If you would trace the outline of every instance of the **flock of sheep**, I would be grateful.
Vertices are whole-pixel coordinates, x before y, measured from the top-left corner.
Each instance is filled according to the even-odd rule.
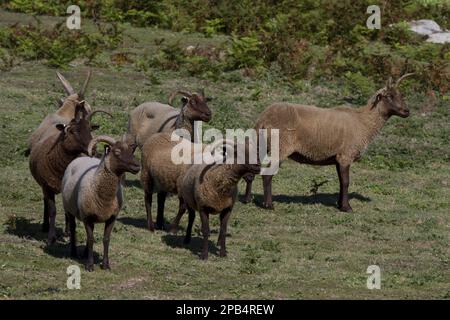
[[[237,184],[242,177],[246,180],[247,186],[244,202],[251,202],[251,186],[255,175],[261,171],[260,163],[243,162],[202,164],[175,164],[171,159],[172,148],[179,142],[172,141],[171,136],[175,129],[185,129],[193,136],[194,121],[211,121],[212,113],[203,92],[193,93],[178,90],[168,98],[171,105],[175,95],[181,95],[182,106],[180,110],[166,104],[151,102],[142,104],[131,111],[127,132],[118,140],[102,135],[92,138],[92,131],[99,127],[91,124],[92,116],[100,112],[110,114],[101,110],[94,111],[84,98],[91,73],[89,72],[86,80],[78,94],[61,74],[56,73],[68,97],[59,101],[59,109],[46,117],[30,137],[28,150],[31,173],[42,189],[44,198],[43,232],[48,232],[48,245],[56,242],[55,221],[56,212],[55,195],[61,192],[66,220],[65,234],[70,236],[70,253],[74,258],[78,256],[76,244],[76,218],[83,222],[87,235],[87,242],[83,256],[87,258],[86,269],[91,272],[94,267],[93,252],[94,224],[105,223],[103,242],[104,248],[102,269],[110,269],[108,253],[111,230],[123,204],[122,187],[126,172],[136,174],[141,170],[141,182],[145,192],[145,204],[147,215],[147,226],[149,230],[164,229],[164,205],[167,194],[179,195],[179,212],[170,227],[170,232],[175,232],[184,213],[188,210],[188,225],[184,242],[189,244],[196,210],[200,214],[202,234],[204,238],[201,259],[208,259],[209,214],[220,214],[220,230],[219,234],[220,256],[226,256],[225,240],[228,221],[238,193]],[[341,211],[351,211],[348,198],[349,170],[351,164],[359,159],[369,144],[392,115],[408,118],[409,112],[398,89],[399,82],[411,74],[405,74],[394,83],[390,78],[385,87],[377,91],[363,108],[339,107],[327,109],[310,106],[285,103],[274,103],[261,114],[255,125],[255,129],[279,129],[279,162],[289,158],[300,163],[316,165],[335,165],[339,176],[340,190],[338,205]],[[264,207],[273,209],[271,184],[273,175],[263,175]],[[226,139],[215,142],[212,150],[231,147],[231,155],[227,148],[227,156],[237,157],[237,143]],[[157,216],[154,224],[151,212],[153,193],[157,193]],[[105,143],[104,152],[101,158],[95,157],[98,143]],[[251,143],[245,143],[245,160],[255,149]],[[133,156],[137,147],[141,150],[141,164]]]

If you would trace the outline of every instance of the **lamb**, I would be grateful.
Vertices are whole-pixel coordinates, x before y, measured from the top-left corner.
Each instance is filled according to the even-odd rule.
[[[47,128],[49,132],[45,132],[42,136],[40,140],[34,143],[30,155],[29,162],[31,174],[41,187],[44,195],[44,209],[43,232],[48,232],[48,244],[52,244],[56,240],[55,225],[56,210],[55,203],[55,194],[59,193],[61,189],[61,181],[67,165],[81,153],[86,152],[89,143],[92,138],[91,131],[98,126],[92,126],[90,122],[92,116],[100,110],[87,114],[84,102],[77,102],[75,112],[75,117],[68,123],[58,123],[52,127]],[[66,219],[66,232],[68,232],[67,225]]]
[[[357,109],[344,106],[329,109],[325,109],[312,106],[284,103],[276,103],[268,107],[259,117],[256,124],[256,129],[279,129],[279,162],[289,158],[300,163],[315,165],[335,165],[338,173],[340,188],[338,206],[341,211],[348,212],[352,211],[349,201],[348,194],[350,165],[361,158],[370,143],[374,139],[390,117],[395,115],[406,119],[410,113],[398,88],[401,81],[412,74],[405,74],[394,83],[390,77],[385,87],[377,91],[369,100],[366,106]],[[263,207],[273,209],[271,184],[273,175],[263,175],[264,197]],[[252,179],[247,179],[246,203],[250,200]]]
[[[201,224],[201,228],[203,236],[203,246],[200,259],[204,260],[208,259],[208,240],[210,232],[209,223],[209,215],[219,213],[220,215],[220,231],[218,241],[220,248],[219,256],[223,257],[226,256],[226,245],[225,240],[229,218],[236,200],[238,190],[237,185],[240,179],[247,174],[259,174],[261,167],[259,162],[253,164],[248,161],[251,150],[251,144],[245,144],[245,157],[244,161],[237,161],[239,154],[237,154],[237,145],[227,140],[224,140],[224,146],[227,145],[227,153],[234,156],[234,162],[229,164],[226,159],[220,164],[216,163],[210,164],[192,164],[184,175],[179,177],[177,184],[180,202],[180,208],[178,214],[173,223],[171,228],[172,232],[175,231],[186,207],[189,213],[188,225],[184,242],[189,243],[191,239],[192,228],[195,217],[195,211],[200,212]]]
[[[57,124],[68,124],[75,116],[75,110],[79,101],[83,101],[89,81],[91,77],[91,71],[89,71],[85,81],[79,93],[76,93],[68,81],[58,72],[56,73],[64,88],[68,96],[67,98],[59,100],[58,103],[60,108],[54,113],[47,116],[41,123],[37,129],[33,132],[28,141],[28,148],[25,152],[26,155],[29,155],[33,146],[45,136],[46,137],[59,133],[55,126]],[[87,113],[91,113],[92,109],[88,103],[84,101],[84,108]]]
[[[139,172],[141,166],[133,155],[135,146],[122,141],[116,141],[112,138],[107,136],[98,136],[89,143],[88,154],[92,156],[96,148],[97,143],[102,142],[106,143],[104,155],[101,160],[96,158],[86,157],[80,157],[71,162],[65,172],[62,183],[62,194],[64,210],[69,218],[70,232],[70,252],[72,257],[77,257],[76,238],[76,218],[82,221],[85,227],[87,235],[87,242],[84,254],[87,258],[86,271],[93,271],[94,267],[93,254],[94,232],[94,223],[105,223],[103,242],[104,250],[102,269],[110,269],[108,252],[109,248],[110,235],[117,216],[123,204],[121,177],[126,171],[135,174]]]
[[[147,227],[152,233],[155,229],[164,229],[164,207],[166,198],[168,193],[177,193],[176,188],[176,183],[178,176],[186,170],[186,165],[177,165],[171,162],[171,154],[172,148],[178,143],[171,141],[171,134],[174,129],[185,130],[189,133],[192,141],[194,136],[193,132],[194,120],[201,120],[207,122],[211,120],[211,112],[206,103],[206,99],[203,93],[199,94],[192,94],[182,91],[178,91],[173,94],[169,100],[171,102],[174,96],[181,93],[184,94],[183,101],[184,105],[181,111],[177,115],[174,123],[175,127],[168,127],[163,123],[168,123],[167,119],[161,124],[156,125],[156,122],[142,122],[143,131],[137,134],[136,144],[144,143],[141,148],[142,152],[142,161],[141,182],[145,192],[145,201],[147,216]],[[152,194],[157,192],[157,214],[156,227],[153,221],[151,213]],[[145,111],[149,114],[153,115],[154,119],[162,119],[162,108],[157,112],[149,106]],[[164,127],[163,132],[154,131],[150,125],[160,128]],[[128,139],[127,142],[133,142],[133,140]],[[149,132],[153,135],[148,136]]]
[[[136,143],[141,150],[145,142],[151,136],[160,132],[171,132],[177,128],[183,128],[189,131],[193,138],[193,127],[194,121],[200,120],[205,122],[209,122],[211,118],[211,111],[207,104],[208,98],[206,98],[202,89],[201,93],[192,93],[185,91],[177,91],[171,94],[169,98],[169,104],[172,104],[173,98],[179,94],[183,95],[182,100],[182,106],[181,111],[176,109],[169,105],[156,102],[147,102],[140,105],[131,112],[128,124],[128,143]]]

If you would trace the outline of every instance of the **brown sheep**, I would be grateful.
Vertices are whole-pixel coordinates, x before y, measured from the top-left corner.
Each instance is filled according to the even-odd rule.
[[[161,124],[156,125],[156,121],[150,124],[160,128],[165,127],[164,132],[154,133],[148,123],[144,124],[149,127],[145,130],[145,135],[138,134],[136,144],[144,142],[142,146],[142,163],[141,180],[145,193],[145,200],[147,216],[147,226],[150,231],[154,231],[155,227],[151,214],[152,194],[157,192],[157,212],[156,229],[164,229],[164,211],[165,201],[168,193],[176,193],[176,183],[178,176],[184,172],[187,166],[173,164],[171,160],[171,150],[177,143],[171,141],[171,133],[177,129],[187,131],[190,135],[192,142],[194,137],[193,131],[194,121],[199,120],[207,122],[211,120],[211,112],[207,104],[203,93],[199,94],[192,94],[180,91],[171,95],[170,102],[175,95],[180,93],[184,94],[183,101],[184,105],[174,120],[174,127],[165,125],[166,121]],[[154,108],[146,108],[147,116]],[[153,133],[149,137],[145,136],[150,133]],[[133,141],[127,138],[128,143]],[[161,116],[161,109],[158,114]]]
[[[361,158],[370,143],[374,139],[390,117],[395,115],[404,118],[408,117],[410,113],[398,88],[399,83],[410,74],[406,74],[393,83],[391,77],[388,81],[386,87],[379,90],[370,98],[366,106],[357,109],[345,106],[328,109],[312,106],[284,103],[276,103],[268,107],[259,117],[256,124],[256,129],[279,129],[279,162],[283,161],[288,158],[300,163],[316,165],[335,165],[337,170],[340,184],[340,190],[338,204],[340,210],[346,212],[352,211],[349,201],[348,194],[350,165]],[[264,197],[263,207],[273,209],[271,184],[273,175],[263,175]],[[249,202],[251,198],[251,190],[252,178],[247,179],[247,188],[244,202]]]
[[[191,165],[184,175],[179,177],[177,182],[180,202],[180,206],[178,214],[173,223],[171,229],[172,232],[176,231],[177,227],[182,216],[187,208],[189,215],[188,225],[184,242],[189,243],[191,239],[192,228],[195,217],[195,211],[199,212],[201,220],[201,228],[203,236],[203,246],[200,258],[205,261],[208,257],[208,239],[210,234],[209,223],[209,215],[220,213],[220,231],[218,241],[220,248],[219,256],[223,257],[226,256],[226,247],[225,240],[228,221],[235,203],[238,190],[237,185],[240,179],[247,174],[258,174],[261,168],[259,163],[252,164],[248,161],[251,150],[248,144],[246,144],[244,161],[238,161],[237,145],[224,139],[224,146],[227,145],[227,153],[234,156],[234,163],[227,163],[225,158],[222,164],[195,164]]]
[[[84,102],[78,102],[76,110],[76,115],[68,124],[60,123],[55,125],[56,133],[53,133],[53,128],[49,128],[53,134],[44,134],[41,139],[34,144],[30,154],[29,162],[32,175],[36,181],[42,188],[44,199],[44,209],[43,232],[48,232],[48,243],[51,244],[56,240],[55,223],[56,212],[55,201],[55,195],[61,192],[61,182],[66,168],[72,160],[76,158],[82,153],[86,153],[88,144],[92,138],[91,130],[98,128],[90,123],[91,117],[97,112],[105,112],[98,110],[88,114],[84,106]],[[68,221],[66,216],[66,233],[68,233]]]
[[[128,126],[127,142],[132,143],[136,143],[141,150],[145,142],[154,134],[162,132],[171,132],[178,128],[184,128],[193,136],[193,129],[194,121],[200,121],[209,122],[211,118],[211,111],[207,104],[208,98],[206,98],[203,91],[199,93],[192,93],[184,91],[175,91],[169,98],[169,104],[172,104],[173,98],[179,94],[183,95],[182,100],[183,105],[181,110],[176,109],[170,105],[164,104],[157,102],[147,102],[140,105],[131,111]]]
[[[105,223],[104,235],[103,239],[104,251],[102,269],[110,269],[108,252],[109,248],[110,235],[117,216],[123,204],[121,178],[125,172],[137,173],[140,169],[139,163],[133,156],[135,145],[129,145],[124,142],[115,140],[107,136],[98,136],[91,141],[88,147],[88,154],[92,156],[96,148],[96,144],[100,142],[106,142],[105,152],[102,159],[90,157],[80,157],[71,162],[65,172],[62,184],[62,195],[64,208],[70,222],[70,245],[72,257],[77,257],[76,240],[76,224],[75,217],[83,222],[87,233],[87,241],[85,255],[87,259],[86,270],[93,271],[94,266],[93,255],[93,247],[94,239],[93,232],[95,223]]]

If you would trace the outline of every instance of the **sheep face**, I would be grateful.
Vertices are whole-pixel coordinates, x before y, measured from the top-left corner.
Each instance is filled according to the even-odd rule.
[[[135,144],[130,145],[121,141],[119,141],[110,146],[108,144],[105,148],[105,153],[106,155],[110,154],[110,165],[111,169],[118,175],[120,175],[126,172],[129,172],[133,174],[137,174],[140,170],[140,165],[136,158],[133,155],[136,148]]]
[[[58,139],[62,141],[62,145],[65,150],[72,154],[87,153],[87,150],[89,143],[92,139],[91,131],[92,129],[89,121],[83,118],[79,119],[72,119],[68,125],[61,124],[57,124],[56,128],[61,131],[60,138]]]
[[[190,119],[195,121],[200,120],[204,122],[208,122],[211,120],[212,114],[207,104],[208,99],[202,94],[193,93],[190,97],[183,96],[182,100],[183,106],[183,111],[186,117]]]
[[[395,115],[403,118],[407,118],[410,114],[410,112],[400,92],[395,86],[391,88],[386,88],[383,92],[378,94],[376,98],[381,112],[388,117]]]

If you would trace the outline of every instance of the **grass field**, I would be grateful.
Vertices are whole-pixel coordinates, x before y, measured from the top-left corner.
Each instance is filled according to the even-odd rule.
[[[83,267],[83,262],[69,258],[68,239],[60,238],[54,246],[46,247],[46,234],[40,232],[43,208],[41,191],[29,172],[28,159],[23,155],[28,137],[47,113],[55,111],[54,100],[62,95],[62,89],[55,76],[55,71],[38,62],[28,62],[0,75],[0,299],[220,299],[237,298],[286,299],[342,298],[383,299],[450,298],[450,101],[438,101],[433,105],[423,92],[405,92],[405,98],[413,114],[407,119],[391,118],[361,162],[352,166],[350,190],[354,213],[340,213],[336,207],[338,183],[334,167],[314,167],[285,162],[274,180],[274,211],[262,210],[262,183],[257,177],[253,204],[237,203],[230,219],[227,258],[217,257],[218,217],[212,217],[211,255],[207,262],[200,261],[201,239],[197,216],[191,245],[183,246],[183,231],[174,236],[160,230],[153,233],[146,231],[143,192],[137,176],[128,175],[125,206],[114,228],[110,245],[111,273],[100,269],[102,227],[97,225],[94,249],[97,253],[95,271],[87,274],[82,267],[81,290],[68,290],[66,268],[73,264]],[[165,101],[172,90],[181,87],[192,89],[203,87],[212,98],[213,121],[207,127],[226,128],[251,127],[259,113],[273,101],[291,101],[328,107],[345,103],[342,84],[331,82],[315,85],[305,84],[300,90],[281,82],[272,74],[259,78],[247,78],[237,71],[224,74],[216,81],[199,79],[187,73],[150,69],[146,72],[137,71],[132,65],[103,67],[92,66],[93,76],[87,99],[94,108],[111,111],[116,119],[97,117],[101,127],[96,133],[118,136],[125,131],[128,112],[142,102],[152,100]],[[184,34],[152,29],[127,28],[125,42],[116,52],[126,52],[136,59],[155,52],[154,39],[165,37],[169,42],[178,39],[185,45],[221,43],[225,37],[206,38],[198,34]],[[76,61],[71,68],[62,71],[75,87],[80,87],[88,67]],[[381,290],[368,290],[366,269],[370,264],[381,267]],[[171,196],[166,203],[166,217],[169,221],[176,215],[177,199]],[[24,15],[0,12],[0,24],[24,20]],[[57,196],[57,233],[62,234],[64,219],[60,196]],[[84,247],[85,229],[78,223],[79,244]],[[315,191],[313,186],[327,181]],[[180,225],[186,226],[186,217]],[[245,189],[241,181],[240,192]],[[109,53],[102,58],[109,60]]]

